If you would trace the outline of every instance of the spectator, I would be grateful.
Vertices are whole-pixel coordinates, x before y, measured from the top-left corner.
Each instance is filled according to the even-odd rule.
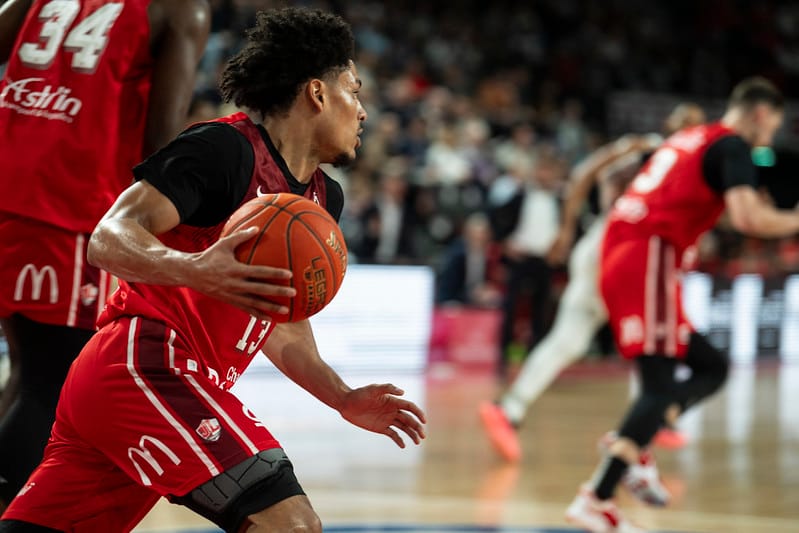
[[[407,174],[407,161],[399,156],[388,161],[381,171],[380,178],[380,189],[373,201],[361,214],[362,239],[355,247],[355,252],[361,262],[387,264],[412,262],[415,257],[412,235],[414,226]]]
[[[503,253],[508,272],[505,297],[502,308],[503,314],[500,342],[500,362],[498,369],[503,375],[507,373],[509,358],[509,349],[514,339],[514,327],[518,311],[517,307],[522,302],[523,295],[529,294],[530,314],[530,336],[527,343],[527,353],[545,335],[547,327],[547,311],[549,307],[552,267],[546,259],[557,237],[560,220],[559,192],[564,179],[564,165],[549,148],[540,156],[531,172],[525,175],[526,180],[508,202],[498,207],[494,213],[494,219],[504,221],[504,228],[500,227],[497,235],[504,243]]]
[[[496,244],[492,242],[492,234],[488,217],[483,213],[474,213],[465,220],[462,237],[455,240],[448,249],[438,278],[436,303],[448,305],[462,305],[482,307],[497,307],[502,299],[499,258],[499,253]]]

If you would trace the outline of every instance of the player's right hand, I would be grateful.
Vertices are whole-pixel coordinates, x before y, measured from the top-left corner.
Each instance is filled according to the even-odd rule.
[[[286,306],[272,302],[271,297],[293,297],[296,293],[295,289],[286,285],[285,280],[292,278],[292,271],[284,269],[243,263],[237,260],[234,249],[256,235],[259,228],[251,227],[233,233],[220,239],[210,247],[195,256],[190,280],[186,284],[192,288],[217,299],[235,306],[258,318],[266,319],[275,314],[286,314],[290,311]]]

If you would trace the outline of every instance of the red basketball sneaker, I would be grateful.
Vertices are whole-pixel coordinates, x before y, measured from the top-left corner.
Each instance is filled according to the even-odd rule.
[[[510,422],[500,406],[487,402],[483,402],[479,408],[480,418],[487,435],[491,443],[495,449],[506,461],[515,463],[521,460],[521,448],[516,430]]]

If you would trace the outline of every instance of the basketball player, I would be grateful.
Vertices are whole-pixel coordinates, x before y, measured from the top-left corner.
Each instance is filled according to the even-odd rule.
[[[740,82],[732,92],[727,110],[719,122],[682,130],[665,140],[611,210],[601,252],[600,289],[620,353],[635,362],[641,381],[641,393],[631,406],[593,479],[582,487],[566,514],[568,520],[595,533],[642,531],[622,518],[612,499],[616,487],[664,422],[672,424],[681,413],[718,390],[727,378],[729,360],[692,329],[684,313],[681,301],[680,267],[684,252],[695,243],[698,237],[713,226],[726,207],[733,227],[745,234],[760,237],[788,236],[799,232],[799,212],[776,210],[757,192],[757,172],[750,155],[751,147],[769,145],[783,118],[783,99],[779,91],[765,79],[751,78]],[[675,381],[675,368],[679,361],[691,368],[691,376],[685,381]]]
[[[180,132],[192,92],[194,76],[209,31],[210,15],[206,0],[47,1],[10,0],[0,7],[0,64],[8,63],[0,88],[0,240],[4,256],[0,266],[0,324],[9,341],[12,375],[0,405],[0,470],[0,500],[10,501],[41,459],[54,419],[58,396],[69,366],[93,333],[95,321],[108,296],[109,275],[86,262],[86,247],[90,232],[123,189],[131,183],[130,167]]]
[[[261,350],[283,373],[355,425],[387,436],[403,447],[402,431],[417,444],[424,435],[422,411],[390,383],[351,389],[319,356],[308,321],[276,324],[268,317],[289,310],[266,299],[271,296],[294,296],[294,289],[275,283],[290,276],[287,270],[238,263],[233,250],[256,233],[256,227],[218,239],[225,221],[242,203],[264,193],[291,192],[315,200],[338,219],[343,205],[342,188],[318,168],[321,163],[344,164],[355,158],[366,113],[357,97],[361,84],[353,61],[354,43],[350,26],[337,16],[305,9],[289,8],[259,13],[245,47],[228,63],[220,83],[224,98],[249,111],[192,127],[133,170],[138,181],[124,192],[99,223],[89,242],[89,261],[123,279],[98,321],[100,329],[74,362],[63,388],[52,435],[42,462],[0,520],[0,531],[130,531],[161,495],[186,506],[230,532],[321,531],[321,523],[295,477],[291,462],[264,424],[228,390]]]
[[[586,353],[594,336],[607,319],[597,283],[601,242],[605,229],[605,214],[637,173],[645,155],[654,151],[662,141],[660,134],[625,136],[601,148],[573,169],[571,179],[572,185],[565,200],[562,226],[559,237],[550,255],[553,262],[562,262],[571,244],[581,212],[592,188],[599,185],[601,214],[575,246],[569,264],[569,281],[562,295],[552,328],[539,345],[530,352],[517,378],[496,404],[488,402],[480,405],[481,420],[491,442],[502,457],[511,462],[521,459],[521,447],[516,432],[530,406],[554,380],[561,371],[576,361]],[[698,105],[685,103],[678,105],[665,121],[665,132],[672,133],[683,127],[704,123],[704,113]]]

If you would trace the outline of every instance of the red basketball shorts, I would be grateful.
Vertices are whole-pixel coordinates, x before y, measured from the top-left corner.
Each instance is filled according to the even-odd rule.
[[[39,322],[94,330],[97,316],[102,309],[109,291],[111,278],[107,273],[88,264],[86,260],[86,251],[89,235],[72,232],[31,219],[0,212],[0,245],[3,255],[0,265],[0,317],[6,317],[18,313]]]
[[[648,239],[626,240],[607,245],[603,251],[600,278],[600,290],[608,312],[609,321],[621,354],[626,358],[632,358],[644,354],[655,354],[678,357],[684,357],[693,328],[685,315],[681,299],[681,259],[672,245],[654,236]]]
[[[188,351],[177,332],[157,321],[125,317],[105,326],[90,340],[73,365],[63,387],[51,436],[43,461],[2,517],[22,520],[63,531],[92,532],[129,531],[161,496],[181,496],[260,451],[281,447],[263,423],[231,393],[215,386],[197,355]]]

